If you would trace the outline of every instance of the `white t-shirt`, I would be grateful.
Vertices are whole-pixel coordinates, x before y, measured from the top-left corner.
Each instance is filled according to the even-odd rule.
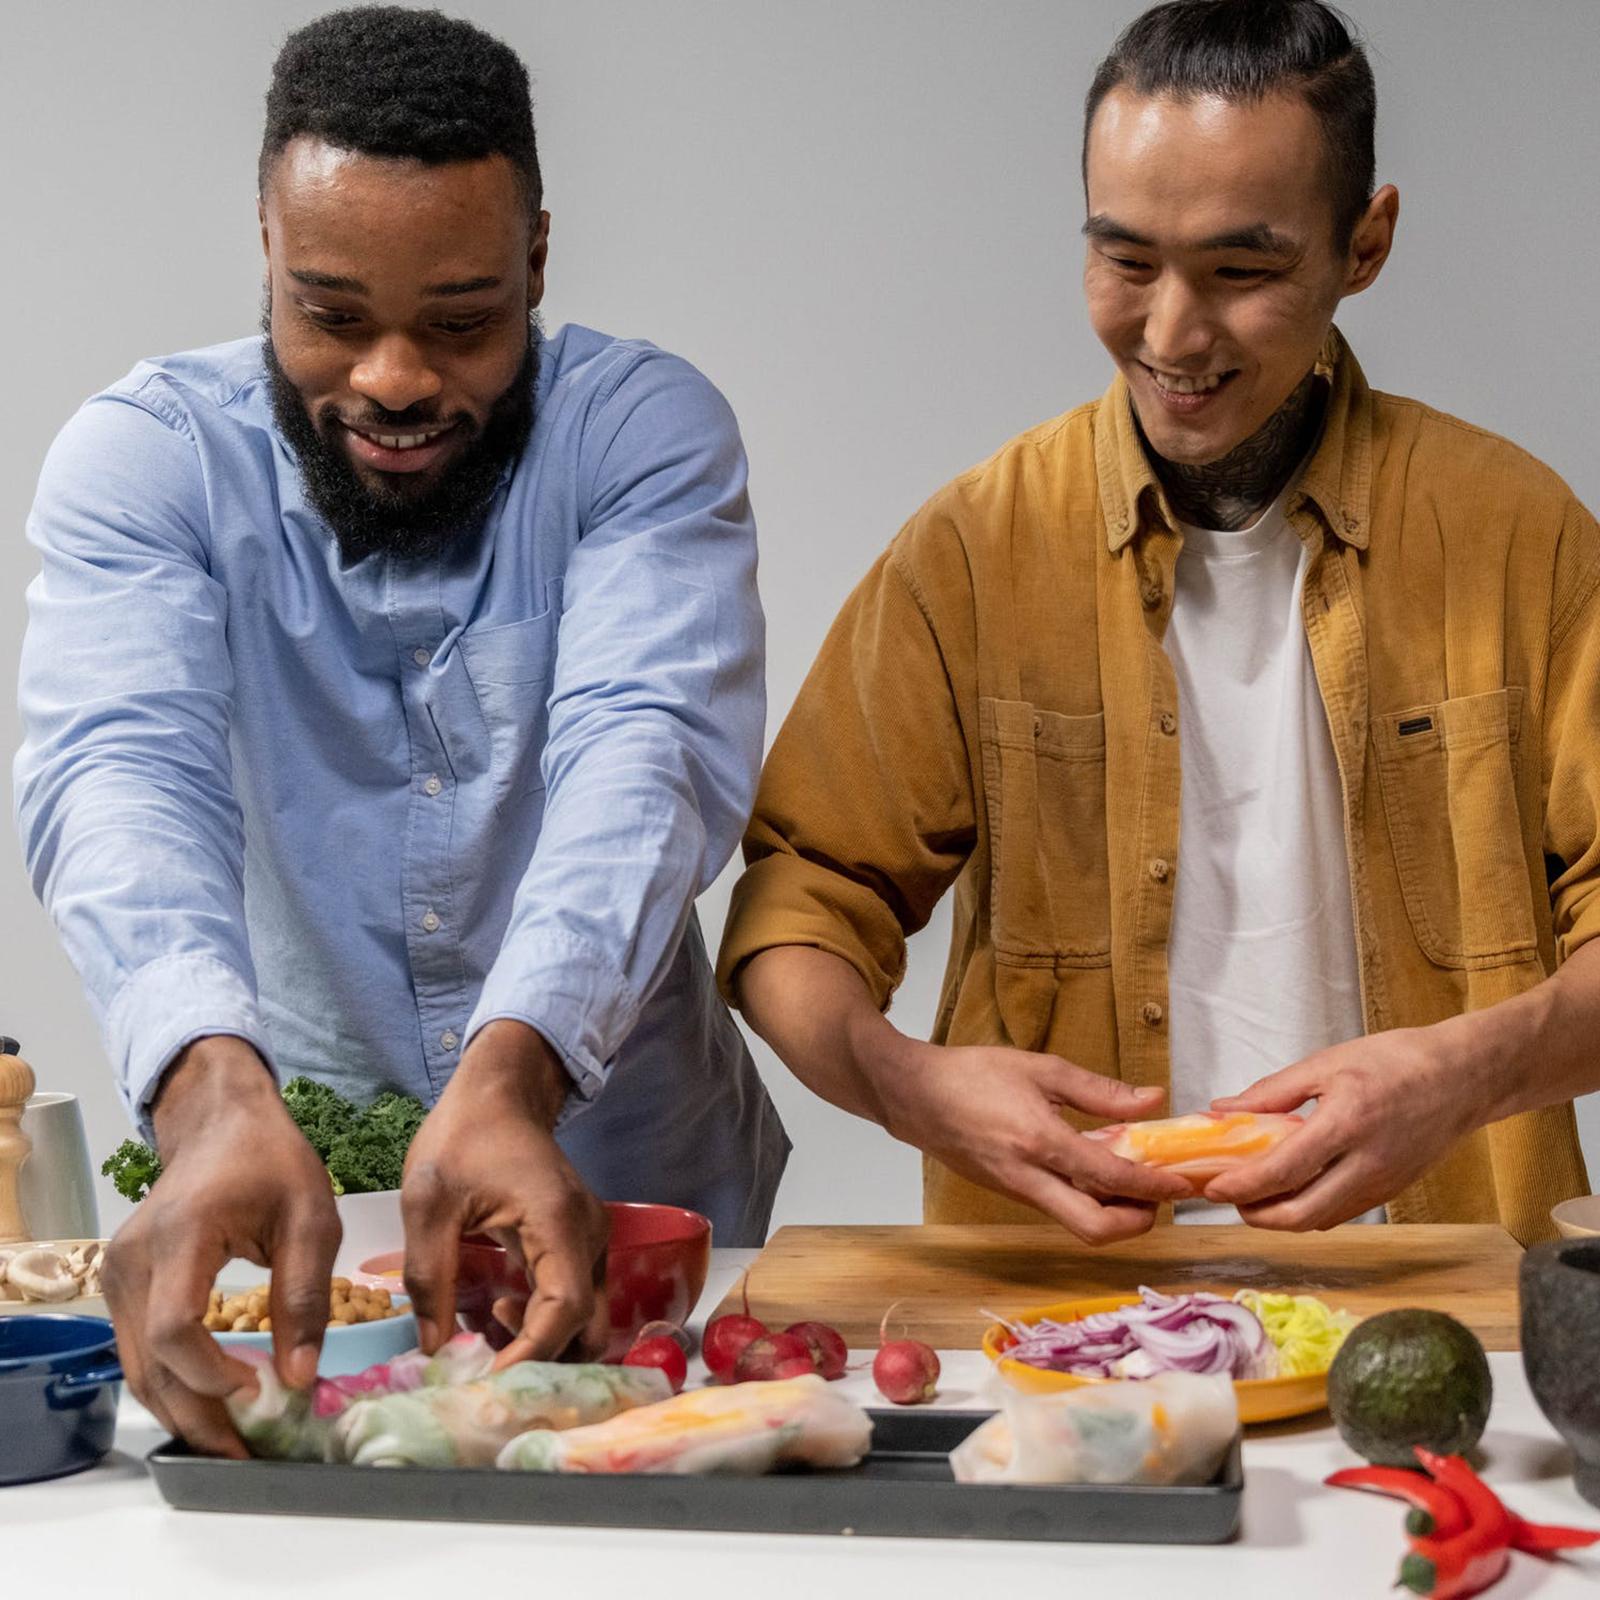
[[[1308,553],[1284,518],[1288,491],[1250,528],[1232,532],[1185,527],[1165,648],[1177,674],[1181,757],[1180,837],[1169,953],[1169,1010],[1172,1074],[1171,1115],[1196,1111],[1321,1048],[1362,1034],[1363,1020],[1338,767],[1300,613]],[[1235,1209],[1196,1201],[1177,1208],[1181,1222],[1237,1222]]]

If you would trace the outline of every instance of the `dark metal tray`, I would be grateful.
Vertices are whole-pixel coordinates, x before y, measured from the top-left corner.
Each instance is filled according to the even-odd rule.
[[[1237,1439],[1213,1483],[1187,1487],[958,1485],[951,1478],[946,1456],[980,1421],[982,1412],[873,1411],[874,1449],[856,1468],[838,1471],[794,1471],[754,1478],[643,1475],[567,1476],[501,1472],[487,1469],[401,1469],[220,1459],[196,1455],[174,1440],[152,1452],[147,1461],[164,1498],[179,1509],[243,1513],[780,1533],[1145,1543],[1217,1543],[1233,1537],[1238,1525],[1244,1473]]]

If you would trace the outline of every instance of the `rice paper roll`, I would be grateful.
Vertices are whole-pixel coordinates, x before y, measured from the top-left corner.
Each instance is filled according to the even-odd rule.
[[[1149,1379],[1096,1382],[1062,1392],[1039,1394],[1025,1392],[1001,1381],[1002,1410],[983,1423],[950,1453],[954,1479],[962,1483],[1111,1484],[1201,1484],[1212,1481],[1240,1427],[1233,1382],[1223,1374],[1164,1373]]]
[[[472,1382],[360,1400],[350,1406],[336,1424],[335,1459],[368,1466],[490,1466],[507,1441],[534,1428],[563,1430],[601,1422],[622,1412],[666,1399],[671,1393],[670,1382],[659,1369],[596,1364],[524,1362]]]
[[[360,1399],[470,1381],[488,1375],[496,1355],[481,1334],[455,1335],[431,1357],[416,1349],[353,1374],[317,1380],[308,1392],[288,1388],[279,1380],[270,1352],[246,1347],[229,1352],[255,1370],[255,1391],[238,1390],[225,1401],[230,1415],[249,1452],[259,1458],[294,1461],[337,1461],[335,1426],[341,1416]]]
[[[1089,1132],[1084,1136],[1107,1145],[1113,1155],[1186,1178],[1198,1194],[1212,1179],[1269,1153],[1304,1124],[1305,1119],[1293,1113],[1207,1112],[1161,1119],[1110,1125]]]
[[[744,1383],[690,1391],[598,1424],[562,1432],[537,1429],[510,1440],[495,1462],[503,1470],[574,1474],[759,1475],[783,1464],[800,1463],[826,1468],[853,1467],[871,1447],[872,1423],[865,1410],[832,1389],[820,1376],[810,1374],[791,1379]]]

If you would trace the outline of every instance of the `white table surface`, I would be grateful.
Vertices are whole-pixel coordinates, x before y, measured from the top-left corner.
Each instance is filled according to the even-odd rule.
[[[125,1395],[113,1454],[92,1471],[50,1483],[0,1489],[0,1596],[47,1600],[81,1595],[223,1600],[244,1596],[498,1600],[501,1595],[556,1600],[710,1600],[828,1600],[849,1595],[882,1600],[1071,1600],[1142,1595],[1350,1600],[1388,1593],[1404,1546],[1401,1505],[1381,1497],[1323,1488],[1326,1473],[1354,1462],[1325,1416],[1248,1432],[1242,1532],[1223,1546],[1070,1544],[610,1530],[224,1515],[173,1511],[162,1501],[141,1459],[163,1436],[151,1417]],[[1531,1519],[1600,1527],[1600,1510],[1584,1505],[1572,1486],[1568,1451],[1537,1411],[1515,1354],[1491,1354],[1496,1399],[1484,1445],[1487,1475],[1514,1510]],[[1554,1565],[1518,1554],[1496,1597],[1600,1595],[1600,1556],[1587,1552]],[[938,1405],[979,1407],[986,1361],[977,1351],[946,1354]],[[701,1310],[713,1307],[755,1252],[717,1251]],[[881,1405],[865,1369],[840,1381],[845,1393]]]

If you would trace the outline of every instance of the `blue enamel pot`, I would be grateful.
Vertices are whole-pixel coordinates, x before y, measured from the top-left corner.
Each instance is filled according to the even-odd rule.
[[[0,1486],[60,1477],[92,1466],[104,1456],[112,1444],[122,1370],[116,1356],[113,1326],[107,1319],[65,1314],[0,1316]]]

